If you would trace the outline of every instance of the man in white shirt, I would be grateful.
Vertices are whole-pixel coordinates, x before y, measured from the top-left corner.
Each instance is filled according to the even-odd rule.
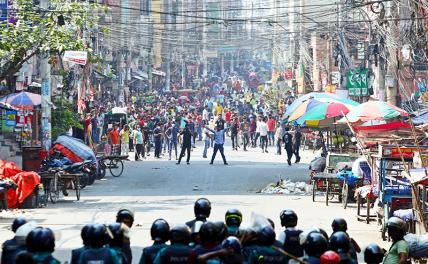
[[[275,134],[275,138],[277,150],[277,155],[281,155],[281,151],[282,139],[284,132],[284,130],[280,122],[278,122],[277,127]]]
[[[208,114],[208,106],[204,106],[204,109],[202,113],[202,120],[206,123],[204,124],[208,124],[209,117]]]
[[[261,143],[262,153],[268,153],[267,148],[268,144],[268,140],[267,135],[268,135],[268,131],[267,122],[266,124],[267,119],[266,117],[262,117],[264,118],[258,123],[257,128],[260,134]]]

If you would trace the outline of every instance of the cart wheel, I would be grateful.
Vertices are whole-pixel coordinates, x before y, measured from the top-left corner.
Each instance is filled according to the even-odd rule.
[[[124,166],[122,160],[118,159],[112,159],[108,167],[109,167],[110,172],[112,176],[117,177],[121,176],[123,172]]]
[[[325,185],[326,191],[325,197],[326,199],[326,206],[328,206],[329,198],[329,193],[330,189],[329,191],[330,186],[329,185],[329,181],[327,180]]]
[[[52,203],[54,204],[58,201],[59,197],[59,193],[58,186],[57,177],[54,177],[54,178],[50,180],[49,189],[49,197]]]
[[[79,177],[77,176],[75,180],[73,182],[76,193],[76,198],[78,202],[80,199],[80,191],[81,189]]]
[[[316,181],[314,180],[312,180],[312,190],[313,188],[312,193],[312,198],[313,202],[315,202],[316,188]]]
[[[349,187],[347,182],[345,181],[342,187],[342,204],[344,209],[348,208],[347,207],[348,199],[348,189]]]

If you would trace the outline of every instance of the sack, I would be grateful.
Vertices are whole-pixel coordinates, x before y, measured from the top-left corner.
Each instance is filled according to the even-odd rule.
[[[409,247],[409,255],[410,257],[419,258],[427,258],[428,256],[428,234],[420,235],[412,234],[408,234],[404,236],[404,240],[408,243]]]

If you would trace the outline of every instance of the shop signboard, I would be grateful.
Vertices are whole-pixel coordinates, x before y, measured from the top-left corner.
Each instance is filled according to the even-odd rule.
[[[340,72],[338,71],[334,71],[330,73],[331,77],[331,83],[334,84],[339,84],[340,82]]]
[[[368,90],[368,69],[360,69],[358,68],[354,70],[348,70],[347,75],[347,86],[349,91],[349,95],[352,96],[367,96],[369,95]]]
[[[63,58],[64,61],[72,62],[78,64],[82,65],[86,65],[88,59],[88,55],[86,51],[65,51]]]
[[[16,125],[16,111],[12,110],[6,110],[6,127],[15,127]]]

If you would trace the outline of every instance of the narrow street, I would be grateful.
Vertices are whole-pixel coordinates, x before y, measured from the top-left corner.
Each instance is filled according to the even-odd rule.
[[[301,158],[305,163],[293,164],[290,168],[284,161],[284,156],[273,155],[273,147],[270,147],[270,153],[264,154],[257,148],[248,152],[232,151],[230,146],[226,147],[226,156],[230,165],[225,167],[218,156],[213,166],[208,165],[209,161],[201,158],[202,148],[199,143],[192,153],[191,164],[176,165],[174,161],[170,161],[166,159],[154,160],[152,156],[142,162],[129,161],[125,163],[124,174],[118,178],[112,178],[108,172],[106,178],[83,190],[81,201],[75,202],[74,192],[54,205],[49,202],[47,208],[26,210],[24,214],[34,219],[41,225],[53,228],[61,236],[56,246],[55,254],[62,262],[70,259],[70,249],[81,246],[80,229],[87,223],[95,222],[109,224],[115,220],[115,213],[122,208],[131,208],[135,213],[136,220],[132,229],[131,238],[134,255],[134,264],[138,261],[142,248],[150,244],[150,225],[156,218],[165,218],[171,224],[183,223],[193,217],[193,202],[201,196],[207,197],[212,203],[213,207],[210,219],[223,220],[225,211],[230,208],[237,208],[242,211],[245,225],[251,225],[251,216],[253,212],[264,215],[275,221],[277,235],[281,230],[279,219],[279,212],[285,208],[293,208],[299,216],[299,228],[322,227],[330,234],[331,230],[330,224],[334,217],[344,217],[348,222],[350,233],[363,247],[371,242],[381,243],[377,225],[373,224],[369,225],[356,221],[356,212],[354,203],[346,210],[341,208],[340,204],[334,201],[327,207],[323,204],[324,199],[321,195],[318,202],[313,203],[310,196],[265,195],[256,193],[263,187],[282,178],[289,178],[294,181],[308,181],[308,161],[312,159],[312,151],[305,151]],[[1,226],[0,236],[5,238],[13,235],[8,229],[12,219],[0,219]]]

